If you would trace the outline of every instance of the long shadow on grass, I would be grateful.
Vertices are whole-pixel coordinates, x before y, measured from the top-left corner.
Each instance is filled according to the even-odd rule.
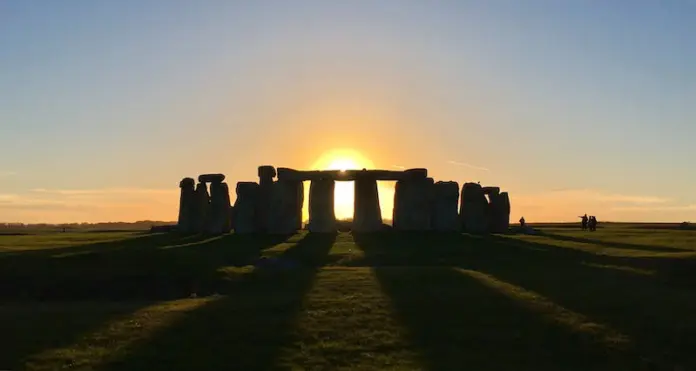
[[[191,293],[208,294],[216,291],[219,279],[218,268],[224,266],[249,264],[260,255],[261,251],[285,240],[289,236],[249,235],[230,234],[216,237],[144,239],[125,240],[121,246],[114,241],[105,249],[87,246],[80,247],[81,253],[62,255],[45,255],[11,256],[0,259],[0,300],[156,300],[186,297]]]
[[[614,258],[599,256],[581,251],[496,236],[482,237],[454,234],[450,235],[385,233],[355,236],[356,243],[365,253],[365,265],[373,265],[384,290],[392,297],[397,312],[412,331],[414,340],[424,352],[432,369],[453,369],[456,362],[473,362],[482,369],[531,369],[550,359],[563,369],[601,368],[612,353],[603,353],[602,348],[591,341],[579,341],[575,332],[564,332],[514,303],[488,288],[484,289],[453,267],[459,267],[489,276],[518,290],[533,292],[559,308],[561,318],[566,310],[590,322],[602,324],[629,337],[642,354],[661,363],[666,358],[678,363],[693,365],[690,349],[696,346],[694,331],[696,325],[688,313],[695,303],[691,293],[681,289],[672,288],[641,275],[605,268],[618,262]],[[499,333],[501,349],[494,349],[495,341],[487,342],[494,334],[486,334],[476,321],[481,321],[495,333]],[[522,338],[535,346],[525,348],[509,338],[514,328],[520,328]],[[495,363],[507,361],[506,352],[512,352],[519,365]],[[618,355],[622,366],[631,361]],[[479,358],[477,353],[486,355],[490,359]],[[477,348],[479,341],[489,345]],[[514,353],[519,346],[524,353]],[[455,352],[463,352],[460,358]]]
[[[258,268],[237,280],[233,279],[222,289],[224,296],[203,307],[186,314],[174,324],[151,337],[147,342],[139,344],[126,351],[123,357],[109,365],[109,370],[162,369],[172,370],[217,369],[258,370],[275,369],[280,350],[292,341],[296,319],[301,309],[304,298],[312,286],[317,271],[323,263],[337,235],[307,234],[303,239],[276,257],[275,263],[266,268]]]
[[[550,319],[530,311],[522,305],[451,267],[443,266],[418,266],[416,262],[399,266],[384,264],[373,268],[383,290],[391,299],[396,315],[409,330],[412,342],[420,351],[429,370],[473,369],[478,370],[528,370],[551,369],[578,370],[599,369],[614,361],[603,348],[557,325]],[[355,241],[364,252],[368,260],[378,255],[380,260],[385,259],[385,244],[393,243],[388,236],[368,235],[355,235]],[[393,245],[394,255],[398,257],[403,246]],[[442,249],[442,246],[422,245],[421,249]],[[432,238],[422,238],[426,241]]]
[[[562,306],[585,315],[597,321],[608,324],[631,337],[637,348],[647,357],[660,364],[680,364],[688,369],[696,369],[696,357],[692,356],[696,341],[696,323],[691,312],[696,305],[693,287],[684,287],[684,282],[693,281],[693,269],[689,277],[684,277],[683,267],[694,266],[692,259],[615,258],[596,255],[534,242],[515,240],[504,237],[490,236],[487,248],[494,254],[506,258],[478,260],[462,264],[492,275],[506,282],[540,293]],[[653,275],[631,274],[615,268],[624,266],[653,269]],[[464,235],[460,243],[467,243]]]
[[[228,277],[219,268],[253,264],[264,250],[286,240],[289,236],[247,235],[231,234],[217,237],[203,236],[194,237],[167,236],[130,240],[109,242],[106,250],[103,243],[79,246],[80,251],[89,253],[61,256],[46,254],[35,254],[4,257],[0,259],[0,301],[10,302],[2,310],[7,312],[3,318],[14,320],[0,324],[0,332],[13,339],[11,347],[4,347],[11,352],[0,355],[0,368],[10,365],[14,369],[26,356],[69,344],[79,335],[95,329],[115,318],[127,315],[158,300],[185,298],[194,293],[200,296],[224,291],[229,285]]]
[[[138,249],[163,246],[170,244],[192,243],[210,238],[211,236],[199,234],[189,235],[174,233],[160,233],[134,232],[114,236],[114,238],[109,240],[94,242],[77,243],[73,245],[53,248],[47,245],[43,249],[14,251],[0,251],[0,259],[15,258],[32,259],[67,256],[108,252],[114,250]],[[89,232],[80,232],[79,234],[86,234]],[[71,235],[79,235],[76,232]],[[109,236],[114,233],[108,232]]]
[[[31,355],[37,354],[45,350],[59,348],[76,340],[81,334],[90,332],[114,318],[127,315],[142,307],[143,303],[138,302],[118,303],[109,303],[62,302],[58,303],[7,304],[0,307],[0,333],[5,340],[0,351],[0,369],[13,370],[24,369],[24,360]]]
[[[601,240],[582,237],[570,236],[563,235],[545,232],[541,233],[545,237],[561,241],[566,241],[590,244],[592,244],[612,248],[656,252],[695,252],[692,250],[674,247],[658,246],[652,246],[636,244]]]

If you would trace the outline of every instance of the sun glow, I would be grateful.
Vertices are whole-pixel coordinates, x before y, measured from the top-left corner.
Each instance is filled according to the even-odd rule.
[[[317,170],[337,170],[344,171],[349,170],[374,169],[375,165],[371,160],[364,156],[360,152],[350,149],[335,149],[322,154],[316,162],[312,165],[312,169]],[[350,181],[338,181],[335,186],[334,203],[335,214],[337,219],[350,219],[353,217],[354,195],[354,182]],[[383,218],[387,218],[391,219],[393,204],[393,196],[394,190],[392,184],[382,182],[378,182],[378,186]],[[309,192],[309,184],[305,184],[305,204],[303,210],[303,219],[308,220],[309,214],[308,208]]]

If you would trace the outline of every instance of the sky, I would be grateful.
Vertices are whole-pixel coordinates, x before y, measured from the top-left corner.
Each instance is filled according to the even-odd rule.
[[[696,21],[696,2],[685,1],[497,0],[410,1],[406,0],[303,1],[141,0],[102,1],[0,0],[0,222],[70,222],[176,220],[180,179],[210,172],[225,173],[228,183],[257,180],[257,165],[270,165],[307,169],[331,163],[330,154],[339,148],[358,153],[373,167],[388,169],[426,167],[434,180],[475,181],[510,192],[513,221],[574,221],[585,212],[612,221],[696,221],[696,145]],[[388,203],[390,184],[381,199]]]

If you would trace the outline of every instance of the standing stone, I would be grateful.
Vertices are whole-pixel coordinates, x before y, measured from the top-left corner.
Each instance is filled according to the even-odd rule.
[[[457,182],[451,181],[446,182],[442,181],[437,181],[433,187],[433,211],[431,223],[434,230],[439,231],[456,231],[460,229],[459,215],[458,213],[459,187]]]
[[[206,228],[210,214],[210,199],[207,188],[206,183],[198,183],[195,192],[195,198],[193,208],[193,228],[195,232],[202,233],[206,231]]]
[[[482,234],[488,232],[488,202],[481,186],[476,183],[465,183],[462,189],[461,195],[460,216],[463,230],[469,233]]]
[[[507,192],[503,192],[498,194],[490,196],[489,212],[490,218],[490,223],[489,228],[492,233],[505,233],[509,230],[510,206],[509,196]]]
[[[295,206],[296,212],[296,230],[303,230],[303,217],[304,195],[304,183],[301,181],[296,181],[295,185],[296,187],[296,193],[297,193]]]
[[[394,198],[393,204],[392,219],[392,227],[397,230],[401,229],[401,225],[403,224],[404,216],[404,198],[403,194],[404,182],[403,180],[398,180],[395,185]]]
[[[373,177],[358,175],[354,182],[354,213],[352,226],[352,230],[358,232],[372,232],[382,230],[382,223],[381,210],[379,200],[377,182]]]
[[[269,230],[272,218],[270,211],[273,194],[273,179],[276,175],[276,171],[273,166],[265,165],[263,166],[258,166],[259,186],[257,201],[256,218],[257,229],[262,232],[265,232]]]
[[[434,182],[432,178],[420,178],[413,178],[400,180],[396,182],[393,222],[394,228],[398,230],[411,231],[425,231],[431,229],[431,219],[433,199],[433,190]]]
[[[331,179],[312,180],[310,185],[309,206],[309,231],[317,233],[335,233],[337,229],[334,207],[334,201],[335,181]]]
[[[254,182],[238,182],[236,188],[236,193],[237,197],[234,206],[234,227],[235,233],[243,234],[248,233],[253,233],[258,231],[256,221],[256,213],[258,201],[259,189],[259,185]]]
[[[230,220],[229,216],[230,200],[228,187],[226,183],[212,182],[210,189],[211,199],[210,216],[207,227],[207,233],[218,234],[230,232]]]
[[[275,234],[292,234],[296,232],[298,223],[297,203],[298,199],[297,192],[297,182],[291,181],[276,181],[272,186],[270,209],[269,215],[270,219],[268,232]]]
[[[229,225],[230,231],[235,229],[235,210],[234,206],[231,206],[229,209],[228,213],[229,217]]]
[[[192,178],[183,178],[178,186],[181,188],[180,196],[179,211],[177,225],[179,231],[186,233],[194,232],[194,226],[195,216],[194,211],[195,199],[195,180]]]

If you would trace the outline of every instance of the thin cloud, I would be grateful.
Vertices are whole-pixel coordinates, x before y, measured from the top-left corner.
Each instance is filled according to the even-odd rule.
[[[12,171],[0,171],[0,177],[6,177],[13,176],[17,175],[17,173]]]
[[[392,165],[393,168],[402,169],[400,170],[405,170],[406,168],[405,166],[397,165]]]
[[[448,165],[449,164],[466,167],[473,169],[478,170],[489,172],[491,170],[490,169],[483,167],[477,166],[462,162],[451,160],[447,161]]]

